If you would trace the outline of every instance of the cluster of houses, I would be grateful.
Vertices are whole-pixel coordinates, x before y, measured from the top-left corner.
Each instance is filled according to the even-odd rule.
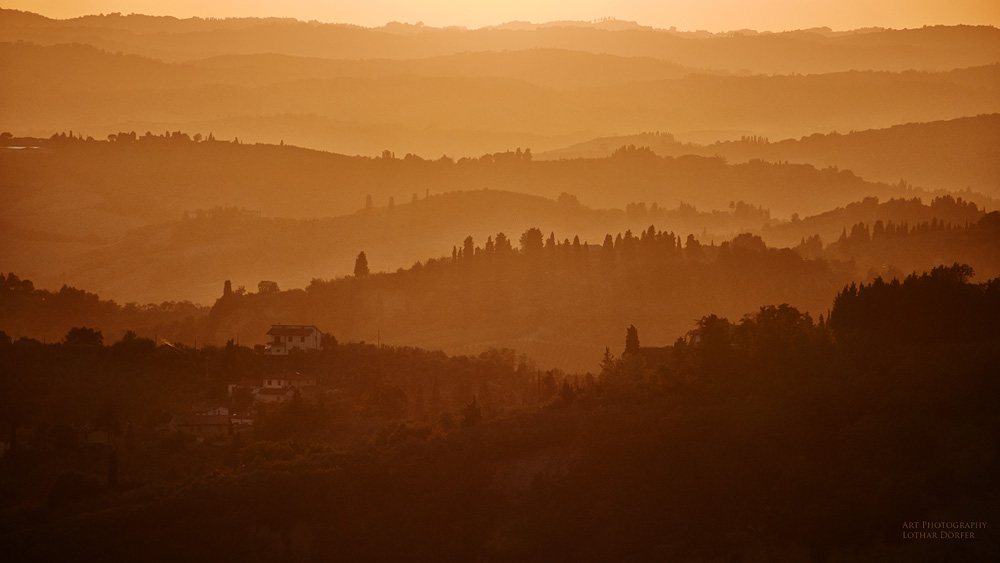
[[[194,436],[200,440],[224,438],[252,429],[253,419],[248,413],[236,414],[224,406],[206,406],[191,414],[175,414],[169,423],[157,425],[156,430],[160,434],[183,433]],[[253,403],[274,403],[289,400],[297,393],[303,396],[309,396],[318,392],[316,377],[292,373],[276,374],[261,380],[229,384],[228,391],[231,400],[237,393],[249,393]],[[263,352],[268,355],[280,356],[299,351],[318,350],[322,348],[322,332],[314,325],[273,325],[267,334],[270,338]],[[19,444],[21,448],[31,449],[36,441],[35,431],[30,428],[14,426],[0,441],[0,458]],[[75,426],[70,429],[74,435],[72,440],[79,445],[102,444],[111,445],[112,439],[109,430],[90,426]]]
[[[181,432],[201,438],[215,438],[229,436],[252,429],[253,419],[250,415],[231,413],[227,407],[216,407],[209,409],[204,409],[195,414],[175,415],[169,424],[159,428],[164,432]],[[297,393],[307,396],[317,392],[317,381],[315,377],[292,372],[268,376],[261,381],[247,381],[228,384],[228,395],[231,400],[238,394],[247,393],[252,397],[253,403],[274,403],[289,400]],[[314,325],[273,325],[267,333],[270,338],[264,352],[269,355],[286,355],[295,351],[320,350],[322,345],[322,332]]]
[[[248,414],[231,413],[229,408],[222,406],[203,410],[195,414],[175,415],[169,424],[159,428],[164,433],[180,432],[203,438],[223,437],[250,430],[253,424],[253,417]],[[260,381],[247,381],[229,384],[228,391],[230,400],[239,393],[248,393],[253,399],[253,403],[272,403],[290,400],[296,393],[307,396],[317,392],[317,381],[315,377],[302,375],[298,373],[288,373],[270,376]]]

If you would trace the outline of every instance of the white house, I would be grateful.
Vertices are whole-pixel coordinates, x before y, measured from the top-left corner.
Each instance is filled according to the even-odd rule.
[[[296,388],[301,389],[305,387],[311,387],[316,385],[317,381],[315,377],[302,375],[297,373],[286,373],[278,375],[268,376],[263,380],[263,389],[281,389]]]
[[[272,355],[285,355],[294,350],[320,350],[322,343],[322,334],[318,328],[312,325],[273,325],[267,333],[271,338],[266,348],[267,352]]]

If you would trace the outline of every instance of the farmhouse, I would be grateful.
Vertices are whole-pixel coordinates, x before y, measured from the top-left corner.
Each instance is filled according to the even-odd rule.
[[[294,350],[320,350],[322,342],[322,334],[318,328],[312,325],[273,325],[267,333],[271,338],[266,347],[267,353],[274,355],[285,355]]]
[[[263,389],[277,389],[296,388],[301,390],[304,387],[311,387],[316,385],[317,381],[315,377],[302,375],[297,373],[286,373],[278,375],[269,376],[263,380]]]

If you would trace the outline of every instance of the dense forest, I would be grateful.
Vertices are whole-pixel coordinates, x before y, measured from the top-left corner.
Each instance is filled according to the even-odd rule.
[[[904,540],[905,521],[993,522],[997,515],[997,380],[1000,279],[971,284],[972,268],[959,264],[904,278],[842,288],[820,321],[788,305],[762,307],[733,322],[714,314],[703,316],[670,347],[643,347],[644,332],[618,327],[625,346],[608,352],[591,377],[544,373],[500,350],[467,359],[368,345],[345,345],[273,362],[237,345],[199,350],[161,347],[134,337],[106,347],[87,329],[72,330],[63,344],[0,341],[5,361],[4,414],[34,425],[33,439],[0,461],[5,483],[27,483],[4,493],[2,549],[19,560],[44,560],[84,552],[109,560],[165,560],[239,557],[246,560],[351,558],[357,560],[415,559],[508,561],[607,560],[627,545],[633,559],[829,560],[839,557],[889,561],[986,560],[996,553],[987,528],[973,531],[978,541]],[[221,382],[279,368],[309,371],[342,391],[264,409],[255,431],[217,446],[153,433],[158,411],[180,396],[219,397]],[[70,425],[82,419],[111,430],[112,444],[77,445]],[[11,412],[11,396],[31,390],[52,407]],[[467,387],[439,406],[415,397],[449,396],[454,385]],[[101,540],[108,529],[117,531],[114,543]],[[129,396],[141,388],[145,403]],[[377,392],[379,382],[396,391]]]

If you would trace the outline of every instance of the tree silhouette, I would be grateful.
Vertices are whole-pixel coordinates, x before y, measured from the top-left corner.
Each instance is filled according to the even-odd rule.
[[[103,336],[101,331],[83,327],[76,327],[69,330],[64,339],[64,343],[69,346],[78,347],[101,347],[103,344]]]
[[[639,351],[640,345],[637,330],[634,325],[630,325],[627,330],[625,349],[622,355],[630,354],[634,354]]]
[[[467,236],[463,243],[462,256],[466,259],[472,258],[474,254],[474,241],[472,235]]]
[[[369,275],[369,267],[366,255],[364,251],[361,251],[357,257],[354,268],[354,276],[360,278],[365,277]]]
[[[540,229],[536,228],[531,228],[522,233],[520,240],[521,251],[529,255],[536,255],[543,250],[543,235]]]
[[[279,293],[280,291],[277,283],[273,281],[261,280],[258,285],[258,293],[262,295],[272,294]]]
[[[503,232],[497,234],[495,246],[497,254],[507,252],[512,250],[512,246],[509,240]]]

